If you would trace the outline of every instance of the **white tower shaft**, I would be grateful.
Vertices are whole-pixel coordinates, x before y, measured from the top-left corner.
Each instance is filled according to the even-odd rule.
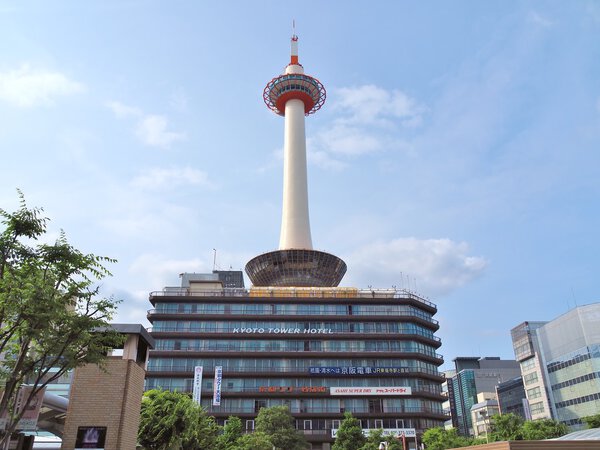
[[[305,105],[301,100],[291,99],[285,103],[284,160],[282,222],[279,249],[312,249],[308,203],[305,121]]]

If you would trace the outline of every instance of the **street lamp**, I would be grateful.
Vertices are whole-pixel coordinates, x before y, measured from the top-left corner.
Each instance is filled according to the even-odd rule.
[[[482,410],[480,411],[479,412],[480,416],[483,418],[485,430],[486,438],[486,443],[489,443],[488,428],[488,424],[487,420],[488,414],[487,410]]]

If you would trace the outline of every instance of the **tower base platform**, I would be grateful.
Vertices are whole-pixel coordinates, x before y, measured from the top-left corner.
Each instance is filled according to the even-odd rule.
[[[291,287],[295,286],[310,287],[334,287],[338,286],[347,270],[346,262],[336,256],[322,251],[301,249],[288,249],[269,252],[255,257],[246,264],[245,270],[254,286],[280,286]]]

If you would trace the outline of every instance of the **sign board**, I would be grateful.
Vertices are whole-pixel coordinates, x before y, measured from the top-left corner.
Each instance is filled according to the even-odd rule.
[[[322,393],[326,393],[328,388],[323,386],[305,386],[301,387],[281,386],[259,386],[259,392],[264,393]]]
[[[314,374],[357,375],[373,375],[390,374],[409,373],[411,368],[405,367],[384,367],[362,366],[345,366],[343,367],[309,367],[309,373]]]
[[[195,366],[194,371],[193,388],[193,392],[192,397],[194,402],[200,405],[201,401],[202,376],[203,374],[203,366]]]
[[[86,426],[80,426],[78,428],[75,446],[75,450],[96,449],[104,449],[107,429],[106,427]]]
[[[334,396],[345,395],[357,395],[380,396],[388,396],[411,395],[411,387],[330,387],[330,395]]]
[[[403,435],[407,438],[412,438],[416,437],[416,430],[413,428],[383,428],[383,436],[388,436],[399,437]],[[368,436],[371,431],[374,431],[374,429],[362,429],[364,435]],[[338,429],[332,429],[331,431],[333,439],[337,436]]]
[[[221,402],[222,374],[223,370],[222,366],[215,366],[214,385],[213,399],[212,406],[220,406]]]
[[[34,386],[24,386],[26,385],[20,387],[17,396],[14,409],[18,414],[25,409],[22,416],[17,425],[17,430],[30,431],[35,431],[37,428],[37,423],[46,388],[45,387],[38,391],[32,398],[26,408],[25,403],[31,394]],[[8,412],[4,411],[0,418],[0,430],[6,429],[8,422]]]
[[[302,329],[298,328],[270,327],[252,327],[254,328],[246,327],[241,327],[237,328],[233,328],[232,333],[255,334],[262,334],[266,333],[277,334],[333,334],[333,330],[329,328],[306,328]]]

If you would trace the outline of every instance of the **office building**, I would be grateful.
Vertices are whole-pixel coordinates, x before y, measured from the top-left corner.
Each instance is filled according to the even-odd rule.
[[[520,374],[518,362],[511,360],[502,360],[498,357],[459,357],[454,359],[456,374],[448,380],[448,395],[450,402],[452,424],[462,436],[474,435],[471,408],[478,403],[478,394],[486,393],[486,398],[495,398],[496,386],[500,383],[516,377]]]
[[[496,397],[497,397],[500,414],[515,414],[527,420],[530,420],[529,409],[522,378],[520,376],[513,379],[498,384],[496,388]]]
[[[562,422],[575,429],[582,428],[581,418],[598,413],[600,409],[600,302],[588,305],[579,306],[549,322],[524,322],[511,330],[515,355],[520,362],[527,397],[532,418],[537,419],[536,415],[553,418]]]

